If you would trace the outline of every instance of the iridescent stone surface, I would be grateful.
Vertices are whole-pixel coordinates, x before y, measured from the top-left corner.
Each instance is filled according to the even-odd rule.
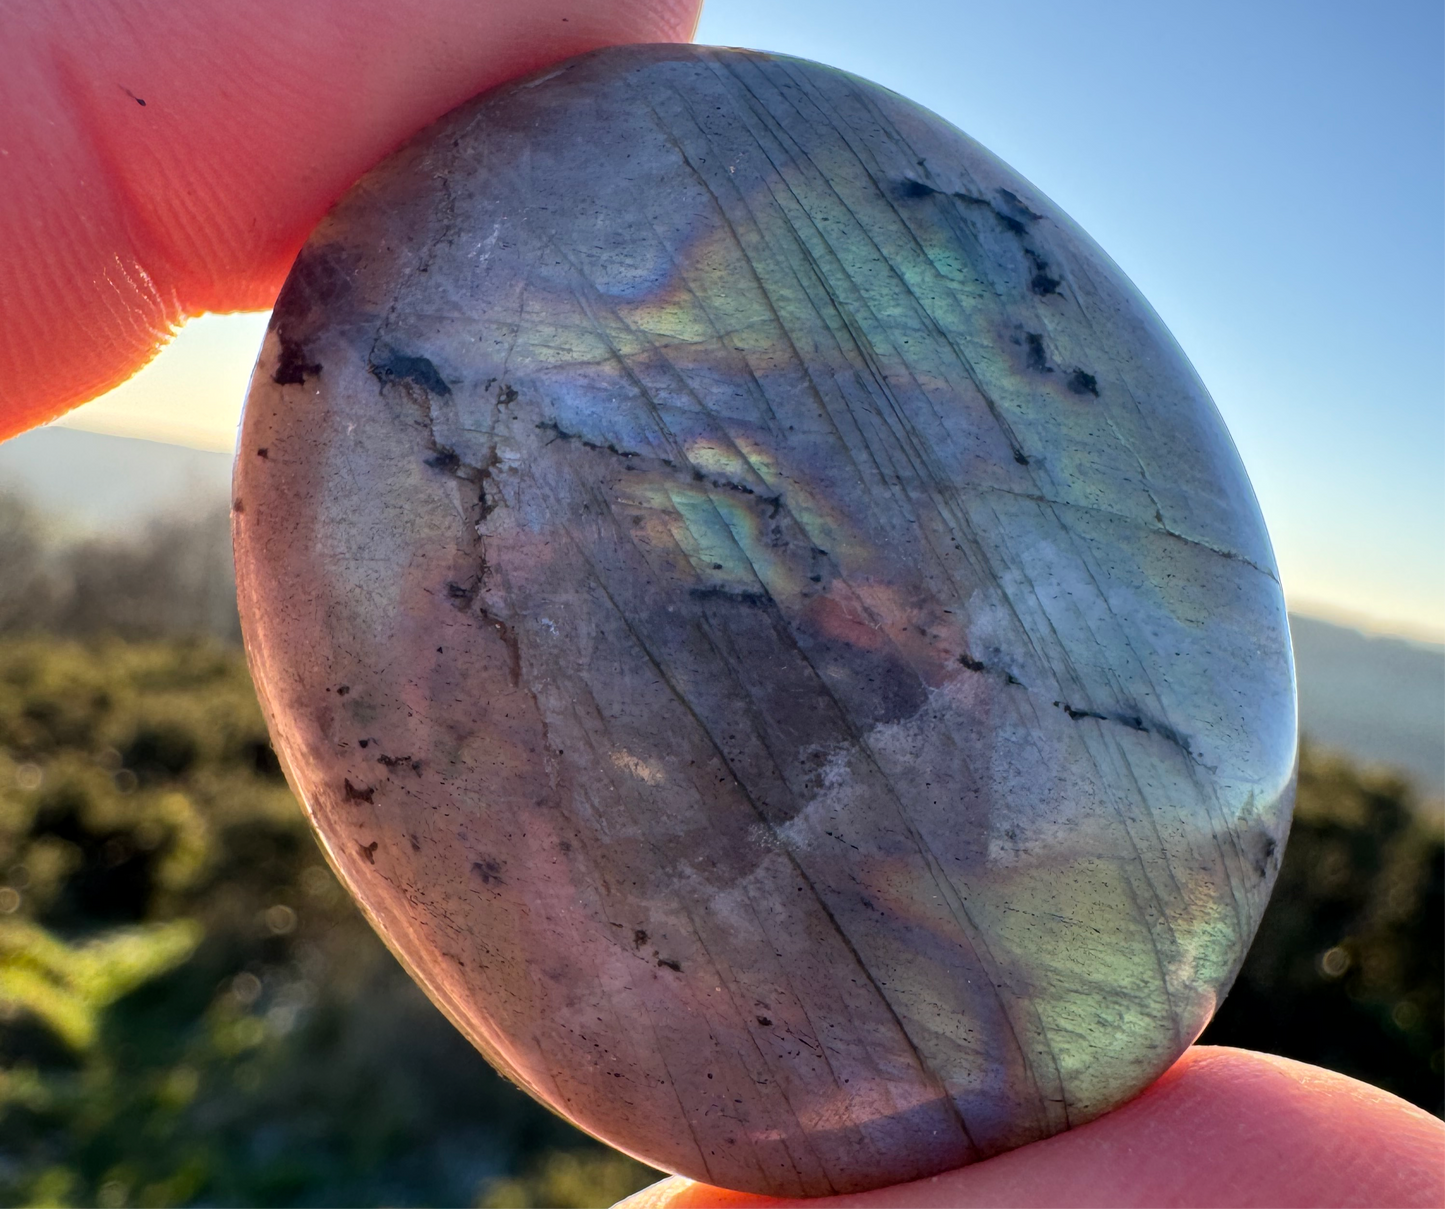
[[[247,642],[279,750],[337,869],[427,992],[503,1072],[585,1129],[657,1165],[726,1187],[814,1195],[916,1178],[1034,1140],[1097,1116],[1152,1082],[1202,1029],[1238,967],[1271,888],[1288,825],[1295,750],[1293,679],[1282,597],[1266,532],[1238,457],[1205,389],[1154,313],[1102,251],[1028,183],[942,120],[881,88],[809,62],[738,51],[660,45],[598,52],[488,95],[451,114],[358,183],[312,237],[285,288],[253,382],[236,469],[235,535]]]

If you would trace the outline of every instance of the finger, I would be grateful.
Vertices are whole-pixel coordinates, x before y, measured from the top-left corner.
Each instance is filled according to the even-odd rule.
[[[47,419],[125,379],[147,360],[186,315],[268,307],[300,243],[333,200],[368,167],[412,133],[471,95],[515,76],[600,45],[690,38],[701,0],[249,0],[23,0],[0,8],[0,109],[6,116],[0,142],[0,438]]]
[[[1196,1047],[1139,1097],[1114,1112],[1063,1134],[934,1178],[862,1194],[795,1201],[733,1193],[678,1178],[663,1181],[623,1202],[617,1209],[690,1209],[703,1206],[807,1206],[811,1209],[1003,1206],[1439,1206],[1445,1203],[1445,1123],[1391,1095],[1347,1077],[1293,1061],[1233,1049]]]

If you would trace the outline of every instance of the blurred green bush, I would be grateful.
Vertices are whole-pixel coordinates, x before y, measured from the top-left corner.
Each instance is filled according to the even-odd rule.
[[[0,639],[0,1201],[38,1205],[605,1205],[657,1175],[589,1141],[498,1078],[415,988],[370,931],[324,863],[279,772],[239,650],[214,640],[133,641],[35,636]],[[1442,1112],[1442,837],[1414,808],[1408,785],[1304,749],[1298,815],[1275,896],[1243,974],[1203,1040],[1268,1050],[1335,1068]]]

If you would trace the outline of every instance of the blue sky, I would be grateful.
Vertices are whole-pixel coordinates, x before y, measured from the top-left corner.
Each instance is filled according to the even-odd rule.
[[[1388,630],[1445,636],[1445,337],[1442,10],[1438,2],[1165,1],[959,0],[708,0],[698,40],[798,54],[856,72],[927,105],[999,154],[1069,212],[1123,267],[1167,322],[1209,386],[1243,454],[1270,526],[1290,600],[1316,613],[1365,616]],[[203,445],[227,444],[262,321],[251,316],[195,322],[157,363],[110,398],[76,413],[71,423]]]

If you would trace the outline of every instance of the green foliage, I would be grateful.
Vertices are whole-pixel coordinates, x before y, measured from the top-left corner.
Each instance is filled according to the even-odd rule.
[[[189,959],[201,938],[201,928],[191,919],[147,926],[112,929],[80,946],[70,946],[29,920],[0,921],[0,1010],[12,1016],[27,1012],[38,1018],[74,1050],[83,1051],[94,1045],[101,1011],[139,986]]]
[[[1295,819],[1276,888],[1239,979],[1201,1042],[1264,1050],[1330,1068],[1380,1086],[1439,1115],[1445,1112],[1445,1003],[1445,845],[1439,817],[1426,821],[1408,784],[1393,774],[1372,772],[1304,746]]]
[[[494,1179],[484,1186],[476,1202],[477,1209],[591,1209],[595,1206],[609,1206],[656,1179],[657,1172],[617,1152],[602,1150],[593,1151],[556,1150],[546,1152],[521,1175]]]
[[[377,940],[325,864],[280,774],[239,650],[202,642],[140,644],[35,639],[0,642],[0,1202],[36,1205],[148,1205],[469,1204],[514,1175],[522,1196],[569,1196],[568,1204],[607,1203],[656,1175],[603,1151],[498,1078],[417,990]],[[560,1154],[534,1167],[533,1155]]]

